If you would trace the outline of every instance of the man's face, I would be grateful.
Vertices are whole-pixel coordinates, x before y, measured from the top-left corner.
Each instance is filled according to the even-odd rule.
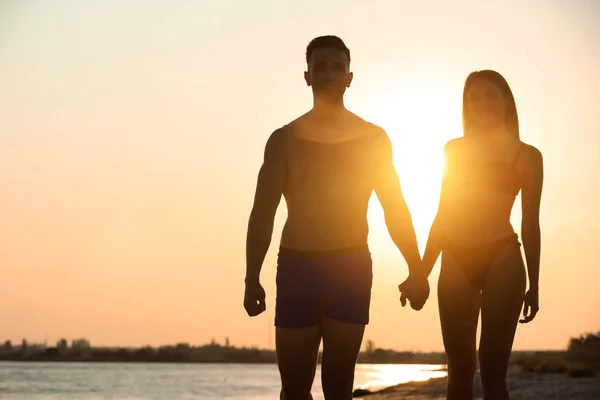
[[[308,70],[305,74],[305,79],[308,85],[311,86],[315,97],[336,101],[342,98],[347,87],[349,87],[354,75],[349,70],[349,61],[345,52],[340,49],[329,47],[314,49],[308,64]]]

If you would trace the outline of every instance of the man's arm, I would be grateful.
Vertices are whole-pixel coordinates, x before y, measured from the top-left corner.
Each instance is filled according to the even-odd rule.
[[[391,142],[386,132],[382,130],[382,134],[376,143],[377,149],[377,167],[374,189],[384,212],[386,225],[392,239],[402,254],[408,265],[410,275],[419,274],[421,260],[412,219],[403,195],[396,169],[393,163],[393,155]]]
[[[246,283],[258,283],[261,269],[272,238],[274,219],[283,191],[287,173],[287,169],[285,161],[285,132],[280,129],[271,134],[266,144],[264,154],[264,160],[259,172],[252,211],[249,219],[246,244]]]

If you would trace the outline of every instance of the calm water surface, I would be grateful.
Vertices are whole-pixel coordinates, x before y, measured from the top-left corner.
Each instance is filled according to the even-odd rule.
[[[34,363],[0,362],[0,400],[149,400],[257,400],[278,399],[280,384],[277,368],[274,364],[136,364],[116,363]],[[410,381],[426,380],[433,377],[442,377],[446,375],[443,365],[358,365],[355,377],[355,388],[375,389]],[[315,400],[323,400],[319,369],[312,389]]]

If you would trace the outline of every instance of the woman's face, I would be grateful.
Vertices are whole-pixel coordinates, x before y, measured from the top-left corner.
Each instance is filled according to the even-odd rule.
[[[467,93],[467,100],[469,115],[475,129],[489,129],[505,122],[506,110],[506,101],[499,87],[493,83],[483,79],[477,79],[470,84]]]

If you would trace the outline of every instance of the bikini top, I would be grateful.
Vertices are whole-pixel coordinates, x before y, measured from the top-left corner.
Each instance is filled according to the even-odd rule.
[[[524,145],[521,144],[513,160],[512,161],[492,162],[483,164],[471,162],[463,162],[450,168],[448,172],[454,182],[460,187],[475,187],[481,189],[507,194],[516,197],[521,188],[521,184],[520,173],[516,166],[516,162]]]

